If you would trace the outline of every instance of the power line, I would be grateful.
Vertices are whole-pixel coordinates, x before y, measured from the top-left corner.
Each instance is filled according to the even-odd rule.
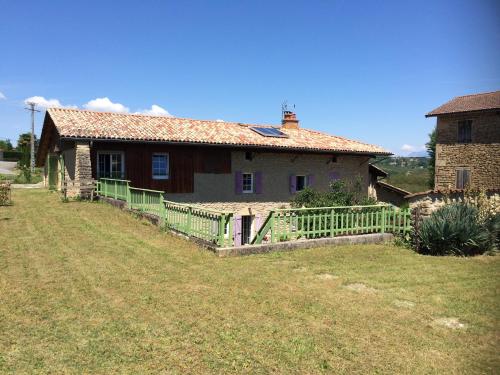
[[[25,109],[31,112],[31,131],[30,144],[31,148],[30,153],[30,164],[31,172],[34,172],[35,162],[35,151],[34,132],[34,128],[35,112],[39,112],[41,111],[35,109],[36,103],[32,102],[27,102],[26,104],[30,107]]]

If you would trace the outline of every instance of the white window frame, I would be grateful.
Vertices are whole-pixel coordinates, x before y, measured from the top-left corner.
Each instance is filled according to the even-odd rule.
[[[170,160],[169,153],[153,153],[151,157],[151,165],[152,179],[157,180],[167,180],[169,179],[170,169],[169,164],[170,166]],[[155,175],[154,172],[154,160],[155,156],[165,156],[166,158],[166,174],[164,175]]]
[[[303,191],[306,187],[307,189],[308,183],[308,179],[306,175],[296,175],[295,178],[295,188],[296,192]],[[298,187],[298,179],[299,177],[303,177],[304,179],[304,188],[299,190]]]
[[[109,178],[111,177],[106,177],[100,176],[100,170],[99,159],[100,155],[110,155],[117,154],[121,155],[121,164],[120,179],[123,179],[125,176],[125,155],[124,151],[102,150],[104,151],[98,151],[97,153],[96,168],[96,172],[97,178]],[[111,167],[110,165],[110,169],[111,171]],[[110,160],[111,162],[111,157]]]
[[[243,172],[242,175],[242,193],[248,194],[253,193],[254,193],[254,186],[255,182],[254,177],[254,173],[250,172]],[[245,182],[244,184],[245,179],[245,175],[249,175],[251,176],[251,180],[250,189],[245,189]]]

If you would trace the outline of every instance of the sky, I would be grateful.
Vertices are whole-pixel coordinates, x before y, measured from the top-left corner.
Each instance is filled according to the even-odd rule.
[[[42,111],[36,115],[36,133],[40,135],[44,108],[48,106],[62,106],[133,113],[137,112],[193,118],[279,125],[281,117],[281,104],[285,101],[294,106],[301,126],[382,146],[398,155],[421,151],[435,123],[435,118],[426,119],[424,114],[455,96],[500,90],[500,0],[452,1],[315,1],[233,1],[124,1],[18,1],[0,0],[0,139],[9,138],[15,143],[19,134],[30,130],[30,115],[24,108],[26,99],[34,100]]]

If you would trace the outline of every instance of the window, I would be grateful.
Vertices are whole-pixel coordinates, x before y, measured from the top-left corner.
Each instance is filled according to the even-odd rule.
[[[169,179],[169,155],[164,153],[155,153],[152,157],[152,179]]]
[[[245,193],[253,193],[253,174],[251,173],[243,173],[242,176],[242,192]]]
[[[466,120],[464,121],[459,121],[458,124],[458,142],[461,143],[471,143],[471,139],[472,121],[470,120]]]
[[[241,226],[241,243],[242,245],[250,243],[252,235],[252,225],[253,217],[249,215],[246,215],[241,217],[242,221]]]
[[[463,189],[467,188],[470,184],[470,169],[461,168],[456,170],[456,188],[459,189]]]
[[[120,179],[124,178],[124,157],[122,152],[98,152],[97,178],[111,178]]]
[[[297,175],[296,178],[296,192],[301,191],[305,189],[307,185],[307,181],[306,176],[301,175]]]

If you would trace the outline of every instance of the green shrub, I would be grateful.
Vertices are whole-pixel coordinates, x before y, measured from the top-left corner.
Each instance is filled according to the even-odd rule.
[[[467,204],[453,203],[455,204],[446,205],[432,213],[428,219],[424,220],[414,234],[416,237],[416,250],[422,254],[437,255],[450,255],[469,256],[481,254],[495,247],[495,242],[498,238],[499,222],[500,218],[498,214],[485,220],[480,218],[479,211],[476,207]]]
[[[366,197],[364,191],[362,182],[360,176],[352,181],[337,180],[330,182],[330,189],[326,192],[320,192],[310,188],[306,188],[296,194],[292,200],[292,207],[306,207],[310,208],[319,207],[347,206],[358,205],[369,205],[376,204],[376,201],[372,198]]]

